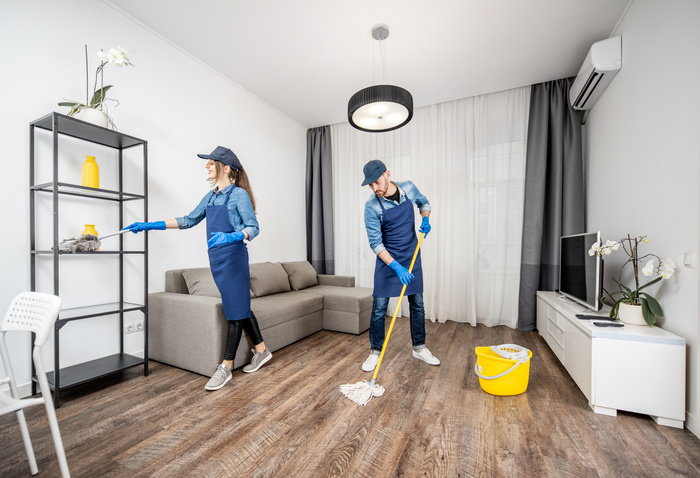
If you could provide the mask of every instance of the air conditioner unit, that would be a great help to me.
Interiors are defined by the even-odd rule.
[[[579,110],[590,110],[621,68],[621,36],[616,36],[593,44],[590,49],[569,92],[569,98],[572,108]]]

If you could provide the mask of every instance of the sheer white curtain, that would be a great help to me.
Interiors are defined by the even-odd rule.
[[[336,274],[356,276],[358,286],[372,287],[375,255],[369,247],[363,221],[364,202],[373,194],[368,187],[361,187],[363,164],[372,159],[380,159],[386,164],[392,180],[411,180],[430,201],[432,230],[421,246],[424,275],[424,299],[427,317],[434,321],[454,321],[516,327],[517,320],[526,141],[529,110],[530,86],[416,109],[412,121],[401,129],[386,133],[367,133],[356,130],[347,123],[331,125],[334,184],[335,254]],[[409,314],[405,303],[401,315]],[[420,222],[416,211],[416,225]]]

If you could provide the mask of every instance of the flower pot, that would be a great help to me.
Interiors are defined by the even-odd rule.
[[[109,121],[107,115],[103,111],[92,108],[81,108],[77,113],[73,115],[73,117],[92,124],[106,128],[109,126]]]
[[[619,303],[618,315],[619,319],[624,323],[629,325],[648,326],[643,317],[641,305],[634,305],[623,302]]]

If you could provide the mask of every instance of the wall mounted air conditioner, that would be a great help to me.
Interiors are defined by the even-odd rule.
[[[616,36],[593,44],[590,49],[569,92],[569,100],[572,107],[577,110],[590,110],[621,68],[621,36]]]

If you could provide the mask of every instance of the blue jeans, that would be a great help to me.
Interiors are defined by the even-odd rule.
[[[381,352],[385,338],[385,319],[390,298],[374,297],[370,323],[370,343],[372,351]],[[425,348],[425,319],[423,297],[422,293],[408,296],[410,311],[410,328],[413,348],[418,349]]]

